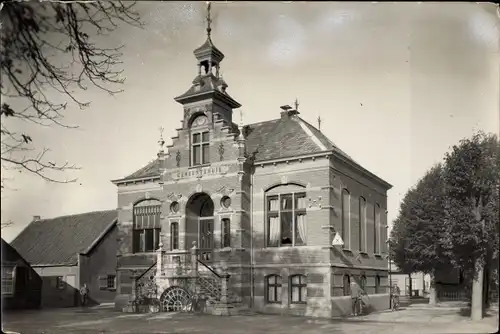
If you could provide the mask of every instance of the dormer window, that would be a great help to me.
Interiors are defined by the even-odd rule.
[[[201,128],[207,124],[207,118],[204,114],[195,118],[192,123],[191,128],[191,155],[192,166],[196,166],[205,164],[209,163],[209,130]]]

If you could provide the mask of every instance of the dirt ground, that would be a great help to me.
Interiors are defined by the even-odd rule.
[[[102,307],[87,309],[74,308],[53,310],[25,311],[3,314],[3,330],[26,334],[91,333],[135,333],[139,334],[160,333],[185,333],[196,334],[201,333],[234,334],[246,333],[263,334],[276,333],[293,334],[342,333],[495,333],[498,328],[498,309],[490,310],[488,316],[480,322],[473,322],[463,316],[458,307],[430,307],[426,305],[414,305],[393,313],[389,311],[354,318],[342,319],[323,319],[287,316],[263,315],[243,315],[224,317],[178,313],[134,314],[126,314],[115,311],[111,307]]]

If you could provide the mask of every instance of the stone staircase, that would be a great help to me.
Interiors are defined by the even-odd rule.
[[[230,315],[243,313],[248,311],[248,307],[242,304],[241,298],[230,291],[230,289],[227,289],[226,301],[223,300],[222,285],[222,281],[226,278],[218,276],[214,271],[201,269],[198,272],[196,293],[198,294],[199,298],[205,301],[204,313],[216,315]]]

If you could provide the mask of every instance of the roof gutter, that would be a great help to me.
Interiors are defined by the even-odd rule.
[[[159,175],[155,175],[151,176],[138,178],[129,178],[131,179],[124,178],[115,180],[111,180],[110,182],[116,185],[117,185],[130,182],[149,181],[153,181],[161,178],[161,176]]]

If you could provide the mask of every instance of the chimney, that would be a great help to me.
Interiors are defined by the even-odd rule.
[[[33,221],[37,221],[41,220],[41,216],[37,215],[36,215],[34,216],[33,217]]]
[[[289,110],[293,108],[292,107],[288,105],[284,105],[279,108],[283,110],[281,112],[280,115],[281,113],[281,118],[289,117],[288,116],[289,114]]]

